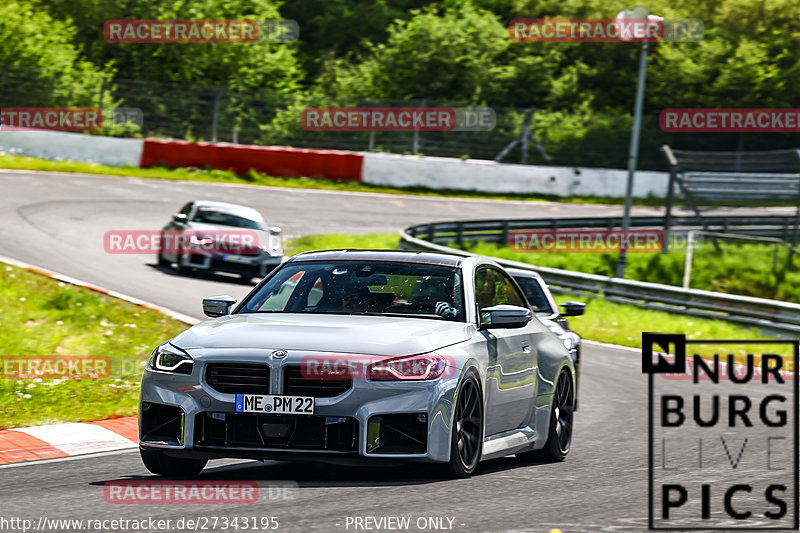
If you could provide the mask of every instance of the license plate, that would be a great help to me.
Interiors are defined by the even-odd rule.
[[[284,414],[307,415],[313,415],[314,411],[315,401],[314,397],[262,395],[236,394],[236,412],[249,413]]]
[[[248,264],[252,262],[252,257],[248,256],[232,254],[222,254],[222,260],[230,262],[244,264]]]

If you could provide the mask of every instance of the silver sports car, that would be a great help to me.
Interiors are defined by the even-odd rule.
[[[248,280],[253,277],[262,278],[284,260],[280,227],[266,228],[262,215],[252,208],[240,205],[220,202],[199,200],[187,203],[179,212],[172,215],[172,219],[162,230],[161,238],[162,244],[157,256],[157,263],[163,267],[174,266],[180,273],[193,270],[235,273]]]
[[[563,460],[571,447],[574,402],[574,360],[563,344],[533,313],[519,285],[499,266],[488,259],[396,251],[330,251],[299,254],[288,260],[257,285],[233,310],[234,298],[223,296],[204,299],[204,312],[213,319],[195,325],[154,350],[142,379],[140,414],[140,451],[145,466],[155,474],[183,476],[198,474],[211,458],[314,459],[343,463],[418,461],[442,463],[452,476],[469,477],[479,461],[514,454],[525,460]]]

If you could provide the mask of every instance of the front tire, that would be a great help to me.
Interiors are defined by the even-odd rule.
[[[473,374],[463,381],[457,395],[453,419],[453,428],[451,434],[451,441],[450,460],[447,466],[450,476],[458,478],[467,478],[473,473],[481,456],[484,433],[484,423],[483,402],[478,381]]]
[[[169,267],[171,266],[171,262],[165,258],[163,254],[162,254],[160,250],[157,256],[157,264],[162,267]]]
[[[140,449],[140,453],[142,461],[145,466],[151,473],[162,476],[175,477],[193,477],[200,473],[207,464],[207,460],[199,459],[174,458],[168,456],[161,451]]]

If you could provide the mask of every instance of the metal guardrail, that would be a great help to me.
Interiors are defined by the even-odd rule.
[[[714,319],[720,319],[758,328],[775,335],[796,337],[800,332],[800,304],[787,302],[651,283],[549,268],[497,258],[491,258],[504,266],[536,271],[542,276],[554,292],[599,297],[609,301],[669,312]],[[598,228],[612,229],[621,227],[621,217],[588,218],[441,222],[412,226],[400,232],[402,249],[432,251],[470,257],[475,254],[443,245],[479,240],[507,243],[509,231],[527,229]],[[768,237],[791,236],[795,216],[720,216],[703,218],[707,225],[744,235],[756,235]],[[631,228],[663,227],[664,217],[631,217]],[[698,229],[695,217],[672,217],[672,231]]]

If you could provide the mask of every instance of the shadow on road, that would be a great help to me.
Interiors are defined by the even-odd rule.
[[[421,463],[406,463],[395,466],[344,466],[313,462],[286,462],[270,461],[263,463],[254,461],[216,466],[212,460],[207,467],[196,479],[203,481],[221,480],[230,481],[292,481],[297,483],[299,487],[341,487],[418,485],[451,481],[443,472],[440,465]],[[513,457],[507,457],[481,463],[473,474],[474,477],[539,465],[544,463],[524,463]],[[167,479],[156,476],[126,476],[118,479],[93,482],[89,484],[101,486],[110,481],[158,480]]]
[[[231,274],[191,270],[185,273],[178,272],[173,268],[162,266],[155,263],[148,263],[147,266],[154,270],[166,275],[177,277],[201,279],[211,281],[241,285],[255,286],[254,279],[242,277],[235,274]]]

